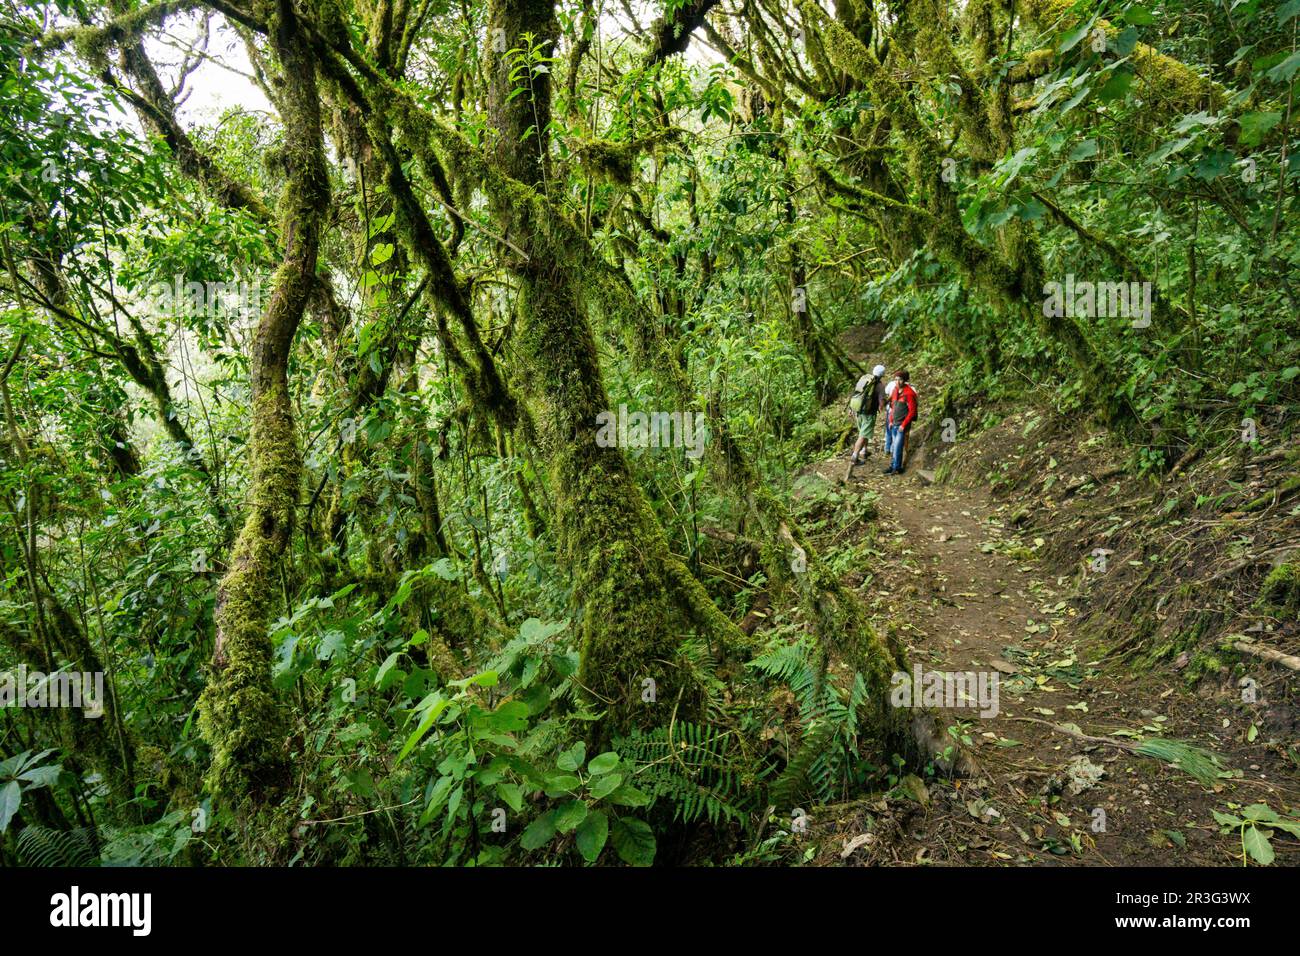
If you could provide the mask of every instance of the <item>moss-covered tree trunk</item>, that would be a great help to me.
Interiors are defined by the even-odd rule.
[[[574,284],[584,282],[577,263],[562,261],[548,240],[549,223],[536,221],[542,204],[513,201],[506,189],[492,191],[494,210],[505,232],[528,253],[528,260],[512,264],[519,286],[521,323],[516,344],[523,366],[523,378],[537,422],[539,451],[554,490],[555,531],[560,556],[573,575],[575,595],[580,605],[581,685],[607,715],[605,727],[615,730],[634,725],[649,726],[698,716],[702,695],[676,663],[676,646],[698,633],[717,643],[738,635],[681,561],[670,553],[664,536],[620,449],[597,444],[597,415],[612,408],[602,380],[594,337]],[[547,134],[551,105],[550,75],[518,64],[528,38],[550,56],[557,31],[553,0],[495,0],[489,13],[488,37],[505,40],[489,47],[489,111],[496,138],[492,153],[493,165],[519,183],[547,192]],[[511,96],[520,83],[525,91]]]
[[[245,521],[235,543],[228,571],[219,585],[215,614],[216,640],[211,676],[200,702],[200,727],[213,752],[208,783],[213,791],[239,803],[263,804],[281,792],[289,779],[285,723],[272,689],[267,621],[278,580],[277,570],[285,555],[294,528],[303,468],[288,384],[288,362],[296,331],[313,289],[322,222],[329,200],[315,68],[291,3],[281,0],[260,10],[270,23],[269,36],[283,73],[282,118],[284,126],[283,158],[288,177],[280,201],[282,262],[275,275],[273,292],[254,335],[250,365],[252,409],[249,449],[250,486]]]

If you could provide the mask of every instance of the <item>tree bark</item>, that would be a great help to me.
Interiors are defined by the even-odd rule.
[[[281,103],[287,179],[280,203],[283,260],[275,276],[272,296],[254,334],[251,359],[252,415],[249,449],[250,486],[245,523],[236,541],[229,569],[219,585],[215,614],[216,639],[211,678],[200,700],[200,728],[213,751],[208,783],[214,792],[257,808],[281,793],[289,781],[290,767],[285,750],[286,724],[270,683],[271,648],[267,628],[275,574],[287,550],[295,523],[303,465],[289,392],[288,361],[298,326],[317,281],[315,273],[323,218],[329,202],[315,67],[290,0],[280,0],[268,11],[271,45],[281,65],[284,79]]]
[[[561,558],[574,577],[574,592],[580,604],[580,684],[595,703],[606,708],[605,731],[665,724],[674,712],[679,720],[698,718],[704,695],[677,659],[676,646],[695,633],[723,644],[740,636],[679,559],[671,554],[661,530],[619,447],[602,447],[596,440],[598,415],[612,408],[599,367],[595,339],[575,285],[584,279],[552,242],[543,205],[500,180],[488,189],[502,231],[524,247],[528,259],[511,264],[519,289],[521,323],[516,344],[523,362],[527,394],[535,396],[539,449],[556,493],[554,529]],[[496,134],[491,164],[518,184],[546,193],[549,173],[547,130],[551,107],[550,73],[533,71],[520,57],[528,35],[549,56],[557,33],[554,0],[494,0],[489,11],[489,37],[504,35],[506,52],[495,51],[489,61],[489,117]],[[517,83],[528,86],[524,93],[511,97]]]

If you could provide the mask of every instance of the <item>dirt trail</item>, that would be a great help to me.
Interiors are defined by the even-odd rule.
[[[852,862],[1041,863],[1108,865],[1239,864],[1240,847],[1220,833],[1211,813],[1233,802],[1294,800],[1294,782],[1277,781],[1240,757],[1251,721],[1231,695],[1197,693],[1156,673],[1134,676],[1124,668],[1104,667],[1101,648],[1091,647],[1077,631],[1079,601],[1072,578],[1052,576],[1035,555],[1043,539],[1023,541],[1001,521],[1009,508],[974,490],[933,484],[911,463],[903,476],[883,476],[884,456],[878,447],[866,465],[857,468],[845,491],[878,495],[879,518],[873,533],[881,572],[865,581],[860,593],[882,626],[892,629],[923,671],[998,673],[999,685],[997,716],[982,717],[977,700],[942,711],[953,735],[963,738],[982,771],[967,780],[908,780],[914,802],[896,822],[894,838],[857,853]],[[1169,764],[1108,745],[1081,741],[1048,725],[1073,727],[1085,734],[1127,740],[1157,736],[1184,739],[1222,755],[1234,749],[1242,778],[1217,782],[1217,793]],[[817,465],[817,473],[834,484],[842,483],[847,460],[841,457]],[[837,838],[864,825],[849,805],[836,823]],[[1296,848],[1278,844],[1278,864],[1297,861]],[[879,828],[881,806],[870,809]]]

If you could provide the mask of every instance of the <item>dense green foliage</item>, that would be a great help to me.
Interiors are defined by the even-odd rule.
[[[794,472],[841,437],[841,397],[862,372],[836,336],[855,325],[878,326],[893,352],[952,369],[946,393],[926,395],[928,421],[956,415],[969,400],[1034,401],[1109,427],[1141,472],[1164,473],[1195,449],[1289,428],[1300,399],[1300,326],[1296,320],[1298,0],[996,0],[814,3],[767,0],[622,5],[548,0],[162,3],[56,0],[0,10],[0,580],[0,670],[103,673],[103,716],[32,707],[0,709],[0,859],[31,864],[252,862],[458,864],[769,860],[800,808],[892,785],[905,762],[934,774],[938,755],[890,718],[882,691],[902,657],[877,635],[840,579],[866,556],[819,557],[806,537],[827,530],[816,501],[788,510]],[[625,407],[704,420],[703,448],[599,447],[591,411]],[[1149,314],[1105,300],[1052,311],[1050,284],[1147,283]],[[181,109],[194,88],[217,107]]]

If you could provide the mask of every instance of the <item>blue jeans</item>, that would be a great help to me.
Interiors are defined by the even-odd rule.
[[[891,469],[896,472],[902,470],[903,453],[907,432],[910,431],[910,422],[906,428],[892,427],[893,437]]]
[[[892,455],[896,432],[895,427],[891,424],[885,424],[885,453],[887,457]]]

